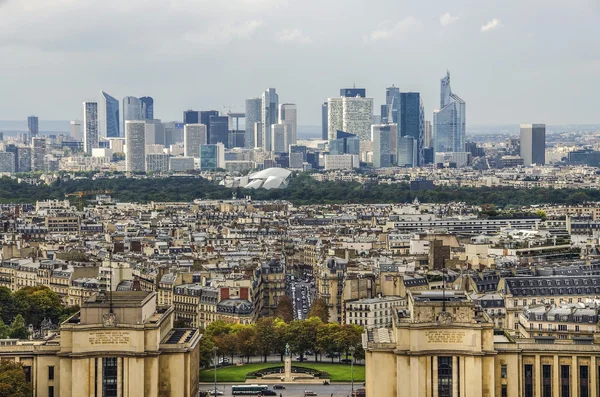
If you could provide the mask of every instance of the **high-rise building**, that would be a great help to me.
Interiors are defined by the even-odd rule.
[[[285,151],[287,152],[289,145],[296,144],[297,140],[297,108],[295,104],[281,104],[279,107],[279,123],[287,125],[286,138],[285,145],[286,149]]]
[[[152,97],[142,97],[138,99],[141,100],[144,119],[149,120],[154,119],[154,101]]]
[[[158,145],[167,146],[165,125],[159,120],[145,120],[145,145]]]
[[[196,111],[190,109],[183,112],[183,123],[186,124],[199,124],[200,122],[200,111]]]
[[[328,102],[324,102],[322,105],[322,139],[324,140],[328,140]]]
[[[263,138],[262,123],[258,122],[254,124],[254,136],[255,148],[258,149],[263,149],[264,145],[263,142]]]
[[[16,172],[15,167],[15,153],[10,152],[6,151],[8,152],[0,152],[0,173],[12,173]]]
[[[400,93],[400,102],[398,118],[398,122],[399,136],[411,136],[414,140],[416,153],[417,155],[413,162],[415,166],[421,165],[423,156],[422,152],[424,145],[424,132],[425,126],[424,113],[424,109],[420,94],[415,92],[410,92],[406,93]]]
[[[38,135],[39,133],[39,128],[38,117],[33,115],[28,117],[28,129],[30,136],[30,137],[34,137]]]
[[[225,147],[221,142],[216,144],[208,144],[200,146],[200,171],[208,171],[215,170],[218,168],[224,168],[225,165],[224,154]]]
[[[329,139],[336,139],[337,131],[342,131],[356,135],[362,141],[370,141],[373,110],[373,99],[360,97],[328,98],[328,135]]]
[[[211,126],[210,121],[213,116],[218,118],[219,112],[215,110],[210,110],[208,111],[201,111],[199,117],[199,123],[206,125],[207,129],[207,135],[208,143],[214,143],[211,140]],[[222,120],[216,122],[219,127],[218,133],[223,134],[222,127]],[[223,142],[226,143],[227,141]]]
[[[289,126],[286,124],[271,124],[271,133],[272,151],[276,153],[282,153],[287,152],[286,147],[286,137]]]
[[[386,112],[387,123],[392,123],[399,124],[400,111],[401,103],[401,98],[400,89],[393,86],[386,89],[386,103],[385,108]],[[382,110],[382,123],[384,115]]]
[[[261,98],[249,98],[245,100],[245,148],[252,149],[256,147],[261,147],[262,145],[258,146],[254,136],[254,132],[255,124],[261,122],[261,106],[262,102]]]
[[[425,121],[424,136],[424,141],[423,146],[427,148],[428,148],[432,147],[433,141],[432,129],[432,125],[431,121],[427,120]]]
[[[99,146],[98,114],[98,104],[95,102],[83,102],[83,123],[84,127],[83,134],[83,145],[85,153],[91,154],[93,148],[98,148]]]
[[[19,162],[18,153],[19,155],[18,147],[14,144],[8,144],[6,145],[5,146],[5,150],[7,153],[11,153],[15,156],[13,158],[14,160],[14,172],[19,172]]]
[[[341,131],[337,131],[335,138],[329,141],[329,150],[330,154],[335,155],[347,154],[356,155],[360,155],[360,139],[356,135],[348,133]]]
[[[169,161],[170,155],[166,153],[147,153],[146,156],[146,167],[145,172],[151,172],[160,173],[169,171]]]
[[[228,145],[229,120],[227,116],[222,116],[211,114],[208,120],[207,132],[208,142],[206,143],[213,144],[221,143],[224,145]]]
[[[46,138],[34,137],[32,140],[32,171],[46,171],[46,155],[47,145]]]
[[[360,97],[365,98],[366,96],[366,89],[362,88],[357,88],[353,87],[355,88],[341,88],[340,91],[340,97]]]
[[[450,85],[450,72],[441,80],[440,109],[434,111],[433,129],[434,152],[463,152],[464,148],[466,131],[466,102],[452,92]]]
[[[380,110],[380,117],[379,124],[388,124],[389,120],[388,114],[389,112],[388,107],[386,104],[382,104]]]
[[[115,98],[103,91],[101,91],[101,100],[99,108],[100,132],[100,136],[104,138],[112,138],[120,136],[119,109],[120,105],[119,100]]]
[[[18,163],[17,172],[30,172],[32,165],[32,149],[29,147],[17,147],[17,158]]]
[[[397,129],[396,125],[385,124],[383,125],[372,125],[372,137],[373,163],[373,168],[377,168],[390,167],[392,164],[392,156],[391,147],[392,135],[397,133]]]
[[[81,129],[81,122],[79,121],[72,120],[70,123],[70,134],[71,138],[78,140],[82,140]]]
[[[545,138],[546,128],[545,124],[520,124],[520,155],[523,159],[523,163],[525,166],[529,166],[533,164],[540,165],[545,165]]]
[[[146,123],[143,121],[133,121],[127,120],[125,125],[126,151],[126,172],[145,172],[145,167],[146,153],[145,151],[146,141],[145,137],[146,133]]]
[[[125,134],[125,125],[126,121],[140,121],[146,119],[144,112],[143,103],[139,98],[131,96],[127,96],[123,98],[123,106],[122,119],[123,117],[122,125],[122,129]]]
[[[298,169],[303,167],[304,162],[306,162],[307,158],[307,147],[303,145],[298,145],[294,144],[289,146],[289,167]]]
[[[409,135],[403,136],[398,136],[397,151],[397,165],[401,167],[413,167],[417,165],[417,145],[415,139]]]
[[[200,145],[207,144],[207,137],[206,126],[202,124],[186,124],[184,127],[184,156],[199,158],[200,152]]]
[[[262,94],[261,109],[261,120],[263,131],[263,142],[264,150],[269,152],[272,151],[271,134],[271,125],[278,123],[277,117],[278,115],[278,106],[279,100],[275,88],[269,88]]]

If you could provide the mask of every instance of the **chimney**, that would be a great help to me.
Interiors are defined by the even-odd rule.
[[[229,299],[229,288],[227,287],[224,287],[220,288],[220,300],[222,301],[228,299]]]
[[[240,291],[239,293],[240,299],[247,300],[249,300],[249,291],[248,287],[240,287]]]

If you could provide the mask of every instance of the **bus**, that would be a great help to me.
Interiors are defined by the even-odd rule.
[[[249,385],[243,384],[245,385],[236,385],[232,386],[232,394],[235,395],[256,395],[265,391],[266,390],[268,390],[268,386],[264,385]]]

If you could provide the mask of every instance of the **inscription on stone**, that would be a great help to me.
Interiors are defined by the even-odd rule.
[[[129,331],[97,331],[95,332],[90,332],[89,337],[89,345],[126,345],[130,343],[130,335]]]
[[[464,344],[465,331],[451,331],[439,330],[437,331],[427,331],[426,333],[427,343],[440,344]]]

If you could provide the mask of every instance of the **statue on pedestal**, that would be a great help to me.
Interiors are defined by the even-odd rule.
[[[291,352],[289,342],[287,345],[286,343],[285,350],[285,356],[291,356]]]

